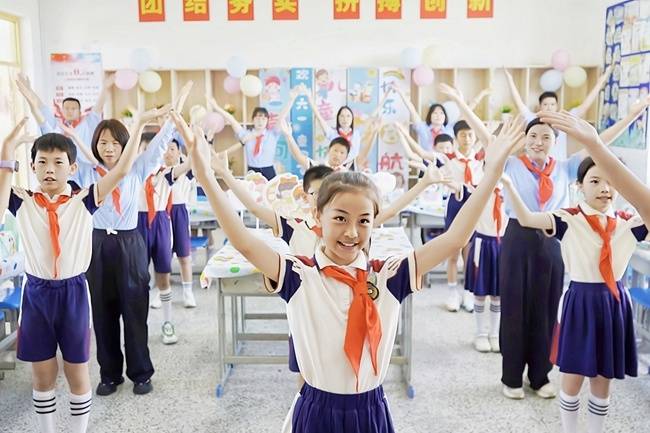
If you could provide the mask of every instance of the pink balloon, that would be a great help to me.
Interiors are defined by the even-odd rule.
[[[225,120],[222,115],[215,112],[208,112],[205,116],[202,121],[202,128],[206,131],[211,131],[214,133],[219,133],[224,129],[225,125]]]
[[[570,56],[567,50],[563,49],[557,49],[552,55],[551,59],[551,63],[554,69],[562,72],[568,68],[570,64]]]
[[[432,84],[434,78],[434,74],[433,70],[429,67],[424,65],[421,65],[414,69],[412,76],[415,84],[420,87],[425,86]]]
[[[138,82],[138,74],[136,71],[128,69],[124,69],[116,71],[115,76],[115,86],[122,90],[129,90],[133,88]]]
[[[239,92],[240,90],[240,79],[231,76],[227,76],[224,80],[223,85],[225,91],[229,94],[235,94]]]

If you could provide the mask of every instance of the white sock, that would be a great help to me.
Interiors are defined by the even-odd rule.
[[[448,282],[448,289],[451,295],[452,294],[457,292],[458,285],[457,282]]]
[[[479,336],[483,336],[487,335],[485,331],[486,331],[487,319],[487,311],[485,311],[485,300],[480,301],[475,298],[474,303],[474,315],[475,317],[477,330],[476,335]]]
[[[39,391],[33,390],[33,402],[40,428],[41,433],[55,433],[55,424],[56,398],[55,389],[47,391]]]
[[[607,415],[609,407],[609,397],[605,399],[599,398],[590,393],[587,417],[587,433],[599,433],[603,432],[605,418]]]
[[[573,396],[567,395],[561,389],[559,395],[560,398],[559,403],[560,409],[561,421],[564,433],[577,433],[578,412],[579,413],[580,400],[578,395]]]
[[[182,288],[184,292],[192,292],[193,288],[193,282],[191,281],[187,282],[182,282]]]
[[[162,305],[163,322],[171,322],[172,308],[172,291],[170,287],[168,289],[160,291],[160,297]]]
[[[86,394],[80,395],[70,394],[70,407],[71,421],[70,425],[71,429],[71,433],[85,433],[87,429],[92,403],[92,391],[88,391]]]
[[[493,337],[499,337],[500,321],[501,311],[500,304],[500,300],[495,300],[491,298],[490,301],[490,328],[489,335]]]

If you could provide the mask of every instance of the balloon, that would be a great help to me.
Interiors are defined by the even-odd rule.
[[[151,68],[153,62],[153,58],[151,54],[148,49],[142,48],[135,48],[131,53],[130,58],[130,62],[131,68],[138,72],[142,72]]]
[[[190,124],[200,124],[206,116],[207,112],[206,108],[201,105],[195,105],[190,108],[189,117],[190,115]]]
[[[558,49],[552,54],[551,59],[551,64],[553,68],[561,72],[565,71],[569,67],[570,61],[570,57],[568,52],[564,49]]]
[[[421,50],[415,47],[410,47],[403,49],[400,56],[401,60],[401,64],[404,68],[413,69],[422,63],[421,61],[422,55]]]
[[[243,77],[246,73],[246,63],[244,59],[237,56],[233,56],[228,59],[226,66],[226,69],[229,75],[235,78],[239,78]]]
[[[454,124],[460,117],[460,110],[457,104],[453,101],[447,101],[442,104],[445,109],[447,116],[447,120],[449,125]]]
[[[551,69],[546,71],[541,75],[539,83],[541,88],[545,91],[549,91],[553,92],[558,90],[562,86],[563,74],[559,70]]]
[[[224,129],[225,125],[225,120],[221,114],[214,112],[209,112],[205,114],[201,122],[204,131],[210,131],[215,134],[220,132]]]
[[[154,71],[148,70],[141,73],[139,77],[139,84],[143,91],[149,93],[153,93],[157,92],[160,88],[162,84],[162,80],[159,74]]]
[[[262,88],[262,83],[260,79],[256,76],[250,75],[246,75],[241,78],[240,83],[240,87],[243,94],[248,97],[255,97],[261,94]]]
[[[422,64],[428,66],[432,68],[439,66],[440,63],[439,58],[439,48],[435,45],[430,45],[423,50],[422,57]]]
[[[122,69],[115,72],[115,86],[122,90],[129,90],[133,88],[138,82],[138,75],[136,71],[129,69]]]
[[[421,65],[416,68],[413,71],[412,77],[415,84],[420,87],[429,85],[433,82],[434,76],[433,70],[429,66]]]
[[[240,90],[240,79],[235,77],[229,76],[228,76],[224,79],[223,86],[224,90],[229,94],[235,94],[239,92]]]
[[[568,87],[579,87],[584,84],[587,78],[587,74],[585,70],[581,67],[577,66],[573,66],[568,68],[564,71],[564,81]]]

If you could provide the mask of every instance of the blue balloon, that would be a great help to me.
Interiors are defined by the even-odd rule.
[[[409,47],[402,50],[400,58],[401,60],[401,64],[404,68],[413,69],[420,65],[422,61],[422,54],[421,50],[415,47]]]
[[[227,62],[226,69],[229,75],[236,78],[240,78],[246,75],[246,63],[244,59],[240,57],[236,56],[231,56]]]

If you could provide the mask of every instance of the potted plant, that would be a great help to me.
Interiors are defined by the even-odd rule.
[[[133,110],[130,108],[126,108],[120,113],[122,117],[122,122],[125,126],[129,127],[132,125],[133,119]]]
[[[501,120],[504,121],[512,117],[512,107],[511,107],[508,105],[503,105],[500,110],[501,116]]]

